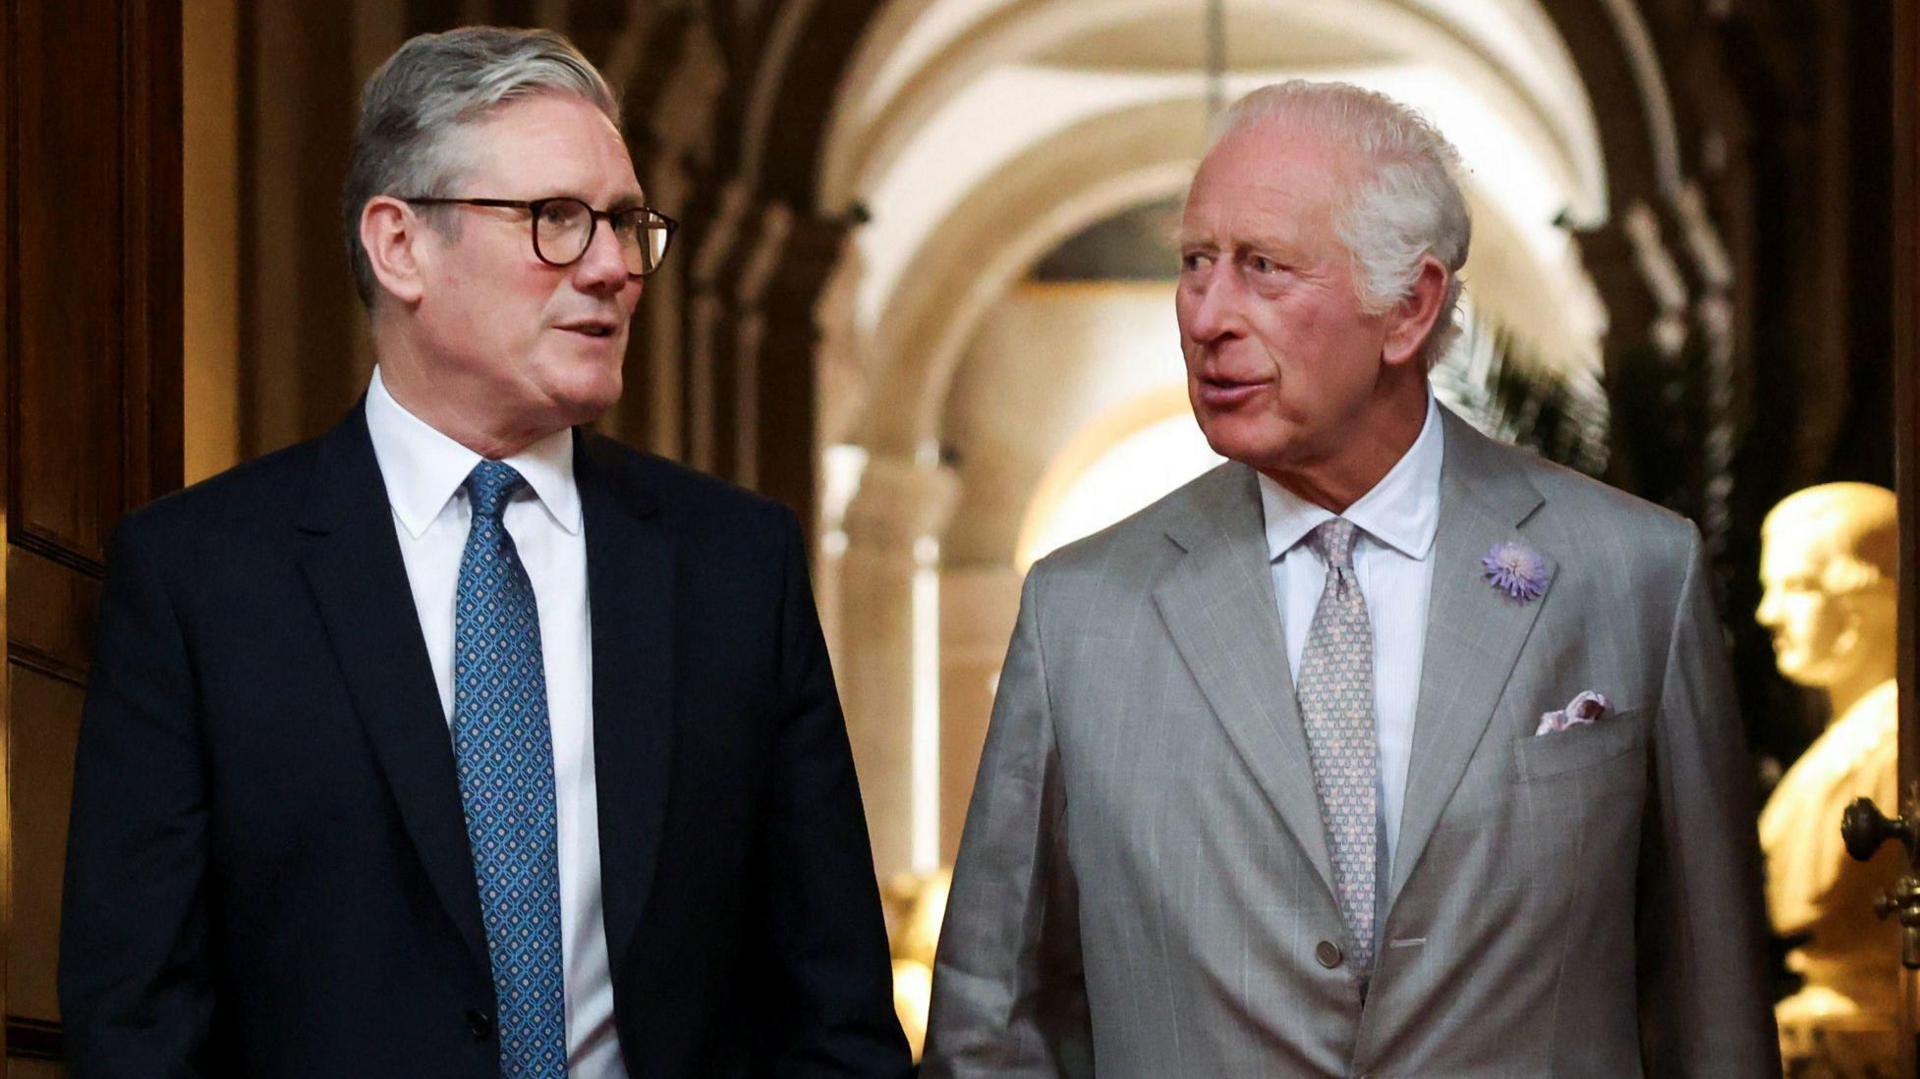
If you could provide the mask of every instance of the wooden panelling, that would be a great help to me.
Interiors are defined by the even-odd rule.
[[[1920,808],[1913,793],[1920,788],[1920,371],[1915,370],[1920,363],[1920,0],[1898,0],[1894,8],[1892,113],[1893,171],[1893,349],[1895,437],[1900,546],[1898,685],[1899,771],[1903,796],[1901,808],[1911,821]],[[1920,1015],[1915,1012],[1920,981],[1914,971],[1902,969],[1902,1021],[1907,1050],[1900,1062],[1900,1074],[1906,1079],[1920,1075]],[[1920,852],[1911,851],[1910,872],[1920,872]]]
[[[183,185],[193,193],[183,204],[183,278],[190,283],[183,298],[185,481],[194,482],[238,464],[238,309],[240,285],[238,258],[239,172],[237,138],[238,0],[186,0],[183,15]]]
[[[73,679],[84,679],[101,588],[100,578],[16,547],[8,549],[6,562],[7,600],[7,633],[9,650],[17,656],[26,653],[31,664]]]
[[[14,1059],[7,1062],[7,1079],[62,1079],[67,1073],[60,1064],[51,1061]]]
[[[120,4],[104,0],[79,0],[73,3],[16,5],[13,88],[19,155],[16,160],[18,352],[12,359],[10,528],[41,534],[89,558],[102,559],[105,534],[121,500],[124,433],[119,414],[128,307],[123,270],[123,158],[119,119],[125,107],[120,54]]]
[[[1893,366],[1896,388],[1896,472],[1899,501],[1901,554],[1899,649],[1900,770],[1903,791],[1913,791],[1920,782],[1920,571],[1920,479],[1920,321],[1920,0],[1900,0],[1895,17],[1893,131],[1895,153],[1893,188],[1894,307]],[[1920,871],[1920,852],[1916,853],[1916,871]]]
[[[10,479],[13,455],[8,446],[16,426],[12,417],[12,376],[18,352],[17,324],[13,317],[21,267],[13,226],[16,180],[21,153],[12,104],[16,95],[13,84],[20,69],[20,49],[10,2],[0,2],[0,399],[9,406],[0,410],[0,480]],[[11,798],[8,776],[11,762],[5,759],[5,732],[11,722],[11,711],[0,694],[0,766],[0,817],[0,945],[12,937],[12,906],[13,822],[9,806]],[[3,1019],[11,1004],[5,987],[4,948],[0,948],[0,1073],[24,1074],[9,1067],[15,1040]],[[6,511],[11,502],[11,482],[0,494],[0,535],[6,531]],[[0,602],[6,595],[4,562],[0,562]],[[5,629],[4,602],[0,603],[0,631]]]
[[[7,693],[10,718],[6,747],[12,772],[9,810],[15,823],[14,856],[13,930],[7,943],[7,1001],[11,1016],[49,1021],[59,1017],[55,977],[59,910],[76,739],[84,696],[81,687],[15,664],[9,666]]]
[[[14,184],[17,171],[18,147],[11,105],[13,97],[13,77],[7,74],[18,70],[18,43],[13,27],[10,3],[0,2],[0,400],[11,400],[9,379],[6,373],[14,364],[16,337],[11,316],[19,262],[11,228]],[[10,458],[5,446],[12,424],[7,409],[0,409],[0,481],[9,475],[7,463]],[[4,493],[0,491],[0,535],[4,535]],[[0,848],[0,862],[4,857],[4,850]],[[0,597],[4,597],[4,588],[0,586]],[[4,1048],[4,1039],[0,1037],[0,1048]]]
[[[72,0],[60,4],[0,2],[0,115],[5,122],[0,173],[0,235],[5,241],[4,287],[0,287],[0,474],[0,525],[7,543],[3,582],[8,665],[0,719],[0,998],[2,1076],[60,1076],[63,1041],[56,990],[58,927],[74,754],[108,535],[122,513],[178,485],[182,471],[180,6],[178,0]]]
[[[127,308],[107,315],[125,321],[120,358],[122,397],[110,419],[120,425],[123,456],[122,483],[107,519],[108,530],[122,514],[182,485],[184,466],[182,167],[183,146],[181,13],[180,0],[120,0],[114,7],[123,31],[117,58],[122,80],[130,89],[119,132],[126,168],[120,180],[123,209],[120,257]]]
[[[35,1063],[31,1067],[43,1069],[29,1074],[49,1074],[44,1070],[48,1065],[39,1062],[56,1062],[64,1060],[64,1035],[60,1024],[29,1019],[7,1018],[5,1026],[9,1058],[25,1058]],[[6,1074],[17,1076],[22,1072],[10,1071]]]
[[[364,4],[241,4],[240,115],[241,131],[240,294],[241,457],[253,457],[329,430],[365,390],[372,365],[358,357],[367,351],[366,332],[350,277],[336,208],[347,163],[359,87],[352,73],[354,9]]]

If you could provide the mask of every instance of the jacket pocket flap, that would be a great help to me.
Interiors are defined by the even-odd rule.
[[[1523,737],[1515,741],[1514,755],[1520,779],[1524,781],[1542,779],[1600,764],[1643,748],[1647,739],[1646,708],[1616,711],[1590,724],[1548,734]]]

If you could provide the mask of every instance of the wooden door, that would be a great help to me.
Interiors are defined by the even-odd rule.
[[[0,416],[0,519],[6,555],[0,583],[7,650],[0,727],[0,1008],[4,1015],[2,1074],[26,1077],[60,1075],[60,1028],[55,986],[57,931],[73,756],[107,536],[124,512],[179,484],[181,472],[180,0],[0,0],[0,117],[4,117],[4,159],[0,161],[0,236],[4,236],[4,287],[0,287],[0,380],[7,409]]]
[[[1894,298],[1894,372],[1896,403],[1896,479],[1900,519],[1899,643],[1899,768],[1903,815],[1910,821],[1920,820],[1920,651],[1920,370],[1920,226],[1920,0],[1896,0],[1894,27],[1893,145]],[[1920,980],[1909,955],[1903,967],[1903,1075],[1910,1079],[1920,1074]],[[1909,842],[1909,880],[1920,878],[1920,844]]]

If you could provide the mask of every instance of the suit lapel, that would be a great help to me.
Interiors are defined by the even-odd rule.
[[[1180,653],[1215,714],[1271,804],[1308,855],[1332,895],[1332,873],[1327,843],[1272,585],[1256,479],[1249,467],[1231,464],[1216,471],[1196,493],[1199,503],[1192,512],[1179,514],[1168,535],[1187,552],[1154,589],[1154,600]]]
[[[648,898],[660,851],[668,795],[674,716],[675,541],[652,494],[638,487],[637,478],[590,438],[576,437],[576,470],[583,506],[591,619],[593,717],[602,895],[610,961],[616,970],[630,948]]]
[[[1409,878],[1480,741],[1546,597],[1520,603],[1495,589],[1484,577],[1481,561],[1497,543],[1522,540],[1520,526],[1540,506],[1542,498],[1507,455],[1516,452],[1498,446],[1443,409],[1445,436],[1438,529],[1410,767],[1389,892],[1389,909]],[[1544,551],[1550,589],[1556,566]]]
[[[323,440],[300,528],[314,538],[301,564],[356,709],[432,886],[476,958],[484,965],[488,958],[451,741],[423,640],[386,493],[366,425],[363,402]]]

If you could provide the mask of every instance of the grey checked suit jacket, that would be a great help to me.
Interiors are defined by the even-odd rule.
[[[1122,523],[1046,558],[1030,574],[1002,679],[938,949],[925,1076],[1099,1075],[1104,1077],[1777,1075],[1749,766],[1697,532],[1686,520],[1483,437],[1447,412],[1439,526],[1411,766],[1374,975],[1364,1001],[1349,965],[1323,966],[1321,942],[1347,947],[1270,578],[1255,476],[1245,465],[1225,464]],[[1508,599],[1483,580],[1480,557],[1507,539],[1539,550],[1552,570],[1546,594],[1531,604]],[[1591,688],[1614,705],[1597,725],[1535,738],[1539,716]]]

